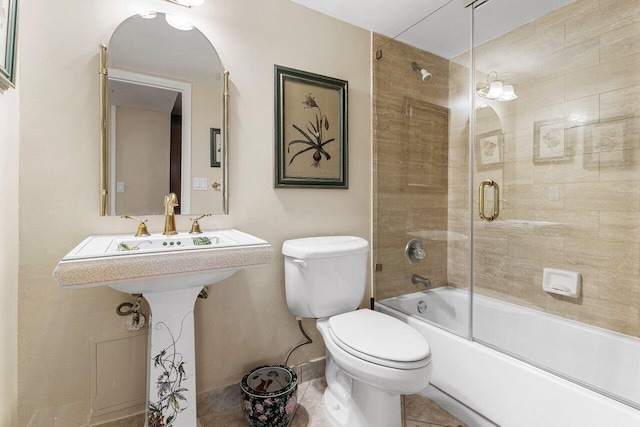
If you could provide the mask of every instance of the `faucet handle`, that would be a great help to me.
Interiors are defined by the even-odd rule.
[[[194,222],[193,223],[191,229],[189,233],[192,234],[201,234],[202,232],[199,225],[198,221],[201,219],[212,215],[211,213],[207,213],[209,214],[204,214],[196,218],[190,218],[190,220]]]
[[[150,236],[150,233],[149,233],[146,225],[147,219],[143,220],[132,216],[126,215],[124,215],[120,218],[126,219],[130,219],[135,220],[139,222],[137,232],[135,233],[135,237],[146,236]]]
[[[411,239],[407,244],[405,248],[405,256],[408,262],[412,264],[416,264],[417,263],[425,258],[426,254],[420,241],[416,239]]]

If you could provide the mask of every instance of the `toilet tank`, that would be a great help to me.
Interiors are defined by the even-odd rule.
[[[369,245],[365,239],[349,236],[327,236],[296,239],[285,241],[282,248],[285,266],[285,286],[287,306],[290,312],[298,317],[317,318],[324,318],[356,309],[362,301],[366,285],[366,268]]]

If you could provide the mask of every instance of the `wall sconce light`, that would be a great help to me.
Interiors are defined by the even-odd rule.
[[[493,71],[487,75],[487,82],[477,82],[476,91],[479,96],[483,98],[500,101],[509,101],[517,99],[518,97],[515,92],[514,86],[510,84],[505,84],[506,76],[500,77],[497,72]]]
[[[166,0],[166,1],[183,6],[191,8],[192,7],[198,6],[203,4],[205,0]]]

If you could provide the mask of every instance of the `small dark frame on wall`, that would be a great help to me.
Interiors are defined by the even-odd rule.
[[[480,170],[485,170],[498,168],[502,166],[504,153],[504,134],[501,130],[498,130],[476,135],[475,148],[475,154],[477,169]]]
[[[18,0],[0,0],[0,90],[5,90],[9,88],[15,87],[15,69],[16,47],[17,16]]]
[[[221,167],[222,145],[220,137],[220,129],[216,128],[210,128],[210,167]]]
[[[347,104],[348,82],[337,79],[275,65],[275,187],[348,188],[347,127]]]
[[[534,122],[533,160],[536,164],[568,162],[572,160],[572,148],[571,139],[567,137],[566,124],[564,118],[557,119],[547,120]]]

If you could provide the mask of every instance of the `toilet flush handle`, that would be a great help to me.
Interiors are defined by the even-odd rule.
[[[305,261],[301,259],[297,259],[293,258],[292,261],[295,264],[301,267],[302,268],[306,268],[308,267],[308,263]]]

